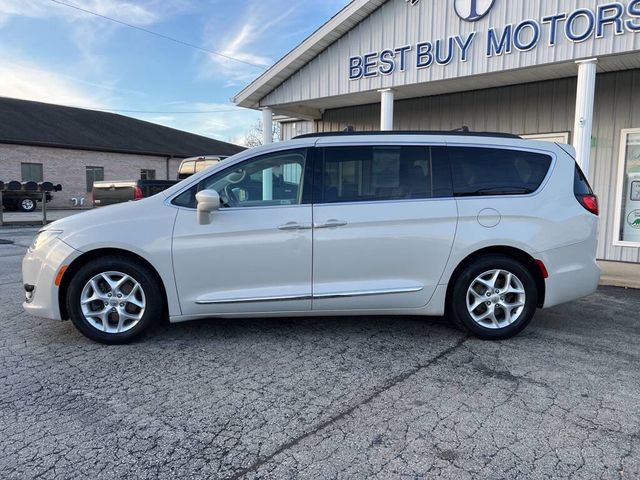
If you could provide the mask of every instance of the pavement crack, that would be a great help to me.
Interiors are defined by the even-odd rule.
[[[361,407],[370,403],[386,391],[405,381],[418,373],[424,369],[428,368],[463,346],[469,337],[465,335],[453,345],[440,353],[431,359],[426,363],[416,365],[412,368],[388,380],[378,387],[368,396],[359,402],[345,410],[321,423],[311,430],[304,433],[277,448],[274,452],[257,460],[251,465],[240,470],[234,474],[225,478],[225,480],[236,480],[241,478],[248,474],[257,470],[262,466],[268,463],[274,458],[284,452],[296,446],[306,439],[346,417]]]

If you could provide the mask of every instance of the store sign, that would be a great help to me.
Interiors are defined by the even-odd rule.
[[[488,14],[495,2],[495,0],[454,0],[454,8],[458,16],[462,19],[469,22],[476,22]]]
[[[454,62],[466,62],[474,50],[482,48],[487,58],[510,54],[516,51],[530,51],[540,47],[555,47],[562,37],[575,44],[591,39],[599,40],[617,35],[640,33],[640,0],[629,0],[625,2],[612,2],[592,8],[579,8],[572,11],[562,12],[539,19],[528,19],[516,24],[510,24],[500,27],[492,27],[483,35],[476,31],[418,43],[393,47],[355,56],[349,57],[349,79],[354,80],[392,74],[398,71],[403,72],[410,68],[423,69],[437,65],[444,66]],[[455,10],[462,19],[469,21],[477,21],[488,13],[496,0],[455,0]],[[419,0],[406,0],[414,6]]]

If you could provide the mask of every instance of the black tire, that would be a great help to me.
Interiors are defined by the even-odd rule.
[[[485,340],[500,340],[510,338],[520,333],[531,321],[536,311],[538,302],[538,291],[535,279],[530,271],[520,262],[505,255],[486,255],[477,258],[462,271],[455,282],[450,298],[449,311],[454,322],[458,327],[469,332],[476,337]],[[474,296],[469,290],[476,279],[486,272],[490,272],[495,270],[502,270],[513,274],[522,284],[524,291],[524,306],[514,322],[499,328],[489,328],[473,319],[467,305],[467,297],[473,300]],[[494,304],[495,316],[503,317],[498,319],[506,322],[505,308]],[[482,316],[483,309],[492,308],[481,304],[473,311],[478,317]],[[487,303],[503,299],[494,290],[493,297],[487,299]],[[514,300],[516,293],[506,298],[507,302],[521,301],[521,297]],[[498,283],[497,291],[505,286]],[[516,308],[510,313],[518,313]],[[482,292],[482,296],[489,292],[487,287],[487,292]],[[487,323],[492,321],[488,318]]]
[[[37,205],[37,201],[29,198],[26,198],[19,200],[18,205],[19,210],[23,212],[32,212],[36,210]]]
[[[82,334],[95,341],[105,344],[125,344],[134,341],[146,332],[151,326],[162,318],[164,311],[164,298],[157,278],[149,268],[141,263],[127,257],[113,255],[92,260],[83,266],[74,274],[67,291],[66,305],[71,321]],[[139,284],[144,294],[145,308],[139,321],[128,330],[118,333],[110,333],[99,329],[88,320],[81,308],[81,297],[85,287],[91,279],[105,272],[119,272],[129,276]],[[108,319],[106,323],[110,326],[115,326],[118,322]],[[111,290],[104,285],[104,296]],[[113,309],[119,306],[111,304]],[[125,308],[131,307],[127,302]],[[105,310],[108,308],[105,303]],[[116,297],[112,293],[111,297]]]

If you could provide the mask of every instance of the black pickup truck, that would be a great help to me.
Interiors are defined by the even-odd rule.
[[[177,181],[165,180],[133,180],[111,181],[102,181],[94,182],[92,194],[94,207],[100,207],[130,201],[136,201],[156,194],[172,186],[182,180],[210,166],[217,164],[225,158],[220,156],[202,156],[185,159],[181,163],[178,170]]]
[[[43,202],[43,196],[48,204],[52,199],[52,192],[61,191],[62,185],[55,185],[50,182],[41,182],[39,183],[31,181],[25,182],[12,181],[6,182],[0,181],[0,191],[2,194],[2,207],[8,211],[14,211],[31,212],[35,210],[38,202]]]
[[[97,207],[101,207],[124,202],[141,200],[161,192],[179,182],[168,180],[124,180],[122,181],[100,181],[94,182],[92,193],[93,206]]]

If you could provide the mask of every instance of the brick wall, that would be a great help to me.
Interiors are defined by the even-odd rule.
[[[113,180],[136,179],[140,178],[140,169],[156,169],[156,179],[167,179],[167,166],[166,157],[160,157],[75,150],[44,147],[39,147],[5,144],[0,144],[0,179],[6,182],[10,180],[21,180],[21,163],[43,163],[43,180],[63,184],[63,191],[54,193],[54,200],[48,205],[54,208],[72,208],[74,204],[71,198],[85,198],[86,203],[88,199],[88,194],[86,190],[86,166],[104,167],[104,180]],[[176,179],[180,159],[174,159],[169,162],[169,179]]]

